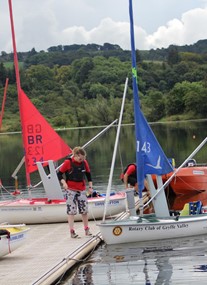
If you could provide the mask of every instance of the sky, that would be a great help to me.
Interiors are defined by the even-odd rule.
[[[94,43],[102,45],[105,43],[117,44],[122,48],[126,50],[130,50],[130,44],[128,0],[12,0],[13,14],[15,30],[17,51],[30,51],[33,47],[37,51],[43,50],[46,51],[50,46]],[[136,49],[145,50],[160,48],[167,48],[170,44],[181,45],[190,45],[196,43],[198,40],[207,39],[207,0],[133,0],[135,43]],[[4,51],[8,52],[12,52],[11,31],[9,13],[8,0],[0,0],[0,52]]]

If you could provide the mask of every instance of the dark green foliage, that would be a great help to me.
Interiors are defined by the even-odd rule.
[[[167,61],[169,65],[171,65],[179,63],[180,59],[180,58],[177,47],[175,46],[170,46],[168,52]]]
[[[127,76],[129,81],[123,119],[123,123],[133,123],[133,102],[131,72],[131,52],[122,50],[118,45],[106,43],[102,46],[96,44],[49,47],[47,51],[36,52],[34,48],[28,52],[18,53],[19,60],[21,83],[22,88],[33,103],[48,121],[55,127],[81,127],[95,125],[106,125],[118,118],[124,89],[124,84]],[[207,41],[203,40],[192,46],[179,47],[171,45],[168,49],[161,49],[146,51],[136,51],[137,58],[138,80],[139,93],[142,109],[148,120],[152,122],[167,119],[182,119],[182,116],[189,119],[206,118],[207,112],[207,55],[206,51]],[[3,90],[6,78],[9,77],[9,88],[7,94],[3,125],[3,130],[20,130],[18,99],[17,95],[13,62],[13,54],[2,52],[0,58],[0,102],[3,95]]]

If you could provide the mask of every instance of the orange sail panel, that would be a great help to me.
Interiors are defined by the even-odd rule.
[[[55,131],[40,113],[32,103],[22,89],[21,89],[19,101],[20,105],[20,112],[22,127],[25,156],[25,162],[27,165],[27,170],[29,173],[33,172],[37,170],[36,162],[44,162],[43,165],[47,165],[46,161],[51,160],[56,161],[66,156],[72,152],[71,148],[67,145],[64,141]]]

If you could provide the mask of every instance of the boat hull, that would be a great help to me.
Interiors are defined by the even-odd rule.
[[[98,224],[103,240],[108,244],[117,244],[133,242],[137,242],[155,240],[169,239],[174,238],[178,238],[203,234],[207,234],[207,215],[204,214],[200,215],[184,217],[179,217],[178,221],[175,219],[155,219],[155,222],[151,222],[145,219],[142,220],[142,222],[137,222],[137,216],[135,221],[130,219],[119,221],[115,221],[107,223],[102,223]]]
[[[0,201],[0,222],[16,223],[35,224],[67,222],[66,204],[65,200],[49,200],[46,198],[39,198],[35,199],[22,199],[11,201]],[[126,193],[118,193],[110,197],[110,202],[107,209],[106,216],[113,216],[122,212],[126,210]],[[89,213],[88,215],[90,220],[98,219],[102,219],[104,210],[104,205],[105,197],[96,197],[94,198],[88,198],[89,206]],[[78,213],[75,217],[75,221],[80,221],[82,216]]]
[[[173,192],[177,195],[188,194],[192,193],[193,194],[203,192],[207,190],[207,167],[205,166],[200,167],[198,166],[195,166],[191,167],[184,167],[180,169],[176,175],[172,180],[170,183],[170,186]],[[168,173],[170,174],[164,175],[162,177],[164,182],[171,177],[172,173]]]
[[[1,235],[0,238],[0,257],[2,257],[13,252],[15,250],[24,244],[26,239],[29,228],[25,226],[14,226],[16,225],[10,226],[4,226],[0,225],[0,229],[2,229],[6,230],[10,233],[10,237],[6,234]]]

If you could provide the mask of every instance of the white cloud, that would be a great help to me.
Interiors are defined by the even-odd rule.
[[[71,27],[64,30],[60,35],[61,39],[61,44],[74,44],[72,43],[81,44],[94,43],[102,45],[105,43],[118,44],[124,49],[130,49],[129,25],[129,23],[125,22],[116,22],[109,18],[104,18],[100,23],[100,25],[88,31],[83,27]],[[145,31],[139,27],[135,27],[135,31],[139,34],[139,40],[142,45],[144,49],[145,45],[147,35]]]
[[[182,45],[194,43],[201,39],[207,39],[207,8],[205,9],[197,8],[184,13],[181,20],[177,19],[170,20],[166,25],[158,28],[157,31],[150,35],[140,27],[134,26],[136,47],[138,49],[165,48],[172,44]],[[93,43],[102,44],[106,42],[114,44],[118,44],[124,49],[130,49],[129,28],[129,22],[116,22],[109,18],[104,18],[97,27],[88,31],[83,27],[71,27],[64,30],[61,35],[61,44],[71,44],[75,43],[80,44]]]
[[[157,47],[158,48],[167,47],[171,44],[182,44],[183,40],[183,26],[182,22],[176,19],[173,20],[168,22],[166,26],[163,26],[159,27],[157,31],[151,35],[147,36],[148,48],[153,48]]]
[[[207,7],[204,9],[202,9],[198,8],[185,13],[186,14],[183,14],[182,20],[184,24],[184,41],[188,43],[192,42],[193,41],[194,42],[200,39],[207,39],[207,28],[206,30],[207,24]]]
[[[183,14],[181,20],[175,19],[168,22],[166,26],[159,27],[157,31],[151,35],[148,36],[148,47],[158,48],[167,47],[171,44],[183,45],[188,44],[192,44],[196,42],[201,39],[207,39],[207,32],[206,28],[207,24],[207,9],[202,9],[198,8],[187,12]]]
[[[130,49],[130,41],[128,7],[127,0],[107,0],[103,1],[99,4],[94,0],[76,0],[75,2],[71,0],[36,0],[31,2],[28,0],[13,0],[13,8],[17,47],[17,51],[26,51],[30,50],[34,47],[37,51],[58,45],[84,44],[91,43],[102,44],[107,42],[120,45],[124,49]],[[145,21],[145,28],[136,21],[142,19],[143,15],[136,14],[141,11],[137,7],[137,2],[134,3],[135,43],[137,49],[165,48],[172,44],[182,45],[194,43],[201,39],[207,39],[207,1],[197,0],[181,0],[183,12],[179,11],[180,19],[178,16],[170,19],[166,24],[158,24],[159,17],[162,17],[158,10],[155,15],[148,20],[150,28],[147,28]],[[8,52],[12,51],[11,40],[11,35],[7,0],[0,0],[0,21],[5,24],[0,26],[0,51],[4,50]],[[145,0],[144,8],[140,3],[141,8],[145,9],[146,18],[152,16],[152,11],[149,0]],[[176,11],[176,6],[172,0],[159,0],[158,3],[164,5],[171,3],[170,17],[171,18],[173,6]],[[195,6],[195,3],[203,7],[190,9],[186,9],[188,2]],[[116,3],[120,3],[119,9],[114,12],[114,8]],[[168,11],[167,7],[162,6],[164,11]]]

